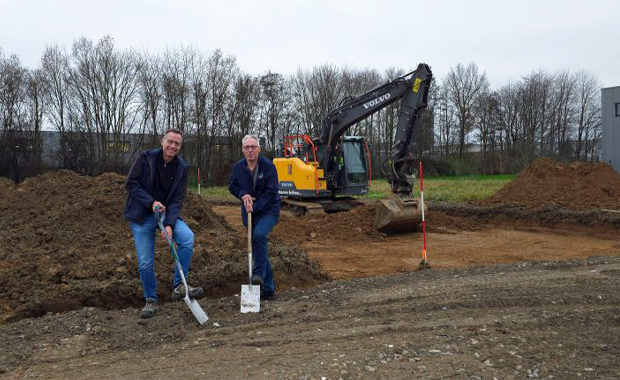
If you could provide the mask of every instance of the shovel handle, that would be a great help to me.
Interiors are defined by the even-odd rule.
[[[164,216],[165,218],[165,213],[160,213],[156,207],[155,214],[156,212],[156,220],[159,228],[165,237],[169,245],[170,251],[173,257],[175,264],[180,275],[185,288],[186,294],[186,298],[190,299],[189,298],[188,286],[183,271],[182,267],[180,263],[180,260],[175,249],[173,240],[170,238],[163,224]]]
[[[252,213],[250,212],[248,213],[247,213],[248,235],[248,249],[249,277],[249,283],[251,286],[252,270],[252,217]]]

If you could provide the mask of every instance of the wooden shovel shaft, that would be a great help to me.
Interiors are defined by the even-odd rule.
[[[248,231],[248,255],[249,269],[248,273],[249,279],[249,285],[252,285],[251,281],[252,275],[252,214],[250,211],[247,215]]]

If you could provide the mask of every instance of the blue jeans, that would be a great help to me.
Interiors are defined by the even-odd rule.
[[[157,288],[157,281],[154,268],[154,255],[155,236],[160,234],[155,217],[155,215],[148,216],[143,224],[139,224],[131,222],[130,225],[133,235],[141,281],[143,289],[143,294],[145,298],[154,298],[158,303]],[[193,253],[194,234],[191,230],[181,219],[178,218],[173,228],[173,239],[177,244],[177,253],[187,281],[190,263]],[[182,281],[176,265],[174,265],[174,270],[173,287],[179,285]]]
[[[266,292],[275,292],[275,287],[272,269],[267,252],[267,236],[278,221],[278,216],[272,215],[263,215],[253,220],[252,241],[253,259],[254,263],[252,276],[260,276],[264,281],[263,290]]]

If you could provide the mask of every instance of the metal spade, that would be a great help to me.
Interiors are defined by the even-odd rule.
[[[252,261],[252,214],[248,212],[248,244],[249,284],[241,286],[241,298],[240,313],[256,313],[260,312],[260,286],[251,284],[253,262]]]
[[[184,300],[197,320],[201,325],[208,321],[208,317],[207,315],[196,300],[189,297],[189,290],[176,250],[174,246],[174,242],[170,238],[167,233],[163,225],[163,220],[164,214],[157,212],[157,221],[159,228],[165,236],[170,246],[170,250],[175,262],[175,264],[180,274],[184,287],[186,295],[185,294]]]

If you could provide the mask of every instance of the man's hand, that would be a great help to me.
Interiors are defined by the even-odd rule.
[[[170,240],[172,240],[173,236],[172,228],[170,226],[166,226],[165,229],[166,232],[167,233],[165,235],[163,231],[160,231],[161,235],[164,240],[166,240],[166,235],[167,234]]]
[[[162,213],[166,211],[166,207],[160,202],[155,200],[152,206],[153,213],[159,212],[157,213]]]
[[[243,202],[247,213],[248,212],[249,213],[253,211],[253,200],[251,196],[252,195],[246,194],[242,196],[241,199]]]

